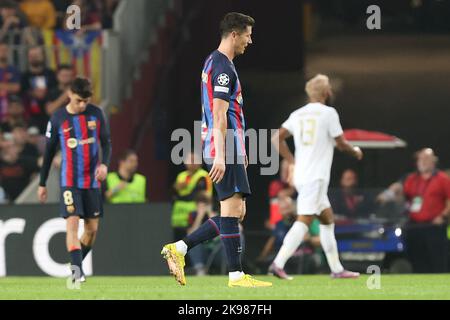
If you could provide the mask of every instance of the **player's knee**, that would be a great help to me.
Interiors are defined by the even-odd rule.
[[[226,200],[221,203],[221,216],[226,217],[234,217],[241,218],[243,215],[244,208],[243,201],[239,199],[233,197]]]

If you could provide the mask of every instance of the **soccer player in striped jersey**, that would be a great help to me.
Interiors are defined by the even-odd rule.
[[[220,235],[226,254],[229,272],[228,287],[269,287],[272,283],[257,280],[243,272],[241,261],[241,255],[242,249],[238,222],[243,220],[246,210],[245,198],[251,194],[246,168],[248,163],[245,147],[245,123],[243,111],[243,102],[241,86],[237,72],[233,62],[235,57],[244,53],[248,45],[252,43],[251,36],[254,19],[241,13],[232,12],[227,14],[221,22],[221,42],[218,49],[214,51],[207,57],[202,72],[202,84],[201,95],[203,110],[202,124],[203,128],[203,155],[220,202],[221,216],[212,218],[207,221],[194,232],[178,242],[164,246],[162,253],[167,262],[171,272],[182,286],[186,284],[184,272],[184,257],[188,250],[203,242],[214,238]],[[227,129],[233,131],[229,138],[226,133]]]
[[[82,266],[82,261],[90,251],[95,241],[99,220],[103,215],[103,210],[100,183],[106,179],[111,151],[110,133],[102,109],[89,103],[92,93],[90,80],[83,78],[76,78],[72,83],[68,91],[70,101],[68,105],[57,110],[52,116],[48,124],[46,134],[47,141],[43,164],[40,175],[40,184],[38,190],[38,198],[42,204],[47,200],[47,191],[46,184],[51,164],[59,145],[62,157],[61,170],[61,189],[60,216],[66,219],[66,245],[71,258],[71,264],[73,281],[85,282]],[[78,237],[79,219],[84,219],[84,232],[80,240]],[[102,153],[102,158],[100,163],[100,149]]]

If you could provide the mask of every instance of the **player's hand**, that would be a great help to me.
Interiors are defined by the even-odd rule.
[[[213,165],[209,173],[209,175],[211,179],[214,183],[218,183],[223,179],[225,172],[225,162],[224,160],[217,157],[216,157],[213,163]]]
[[[47,200],[47,188],[45,187],[39,186],[37,192],[38,199],[40,202],[41,203],[45,203]]]
[[[362,160],[363,156],[363,152],[362,151],[359,147],[356,146],[353,148],[355,152],[355,156],[357,160]]]
[[[99,181],[104,181],[106,179],[108,171],[108,168],[103,164],[102,164],[98,166],[95,173],[95,179]]]

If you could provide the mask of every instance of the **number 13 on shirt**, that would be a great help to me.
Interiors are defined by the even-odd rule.
[[[300,119],[300,125],[301,129],[300,132],[301,137],[301,141],[303,145],[311,145],[313,144],[315,140],[316,128],[316,120],[314,119]]]

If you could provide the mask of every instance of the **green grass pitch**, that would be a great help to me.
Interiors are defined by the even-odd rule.
[[[256,278],[263,280],[273,281],[273,287],[267,288],[227,288],[227,277],[223,276],[187,277],[187,286],[183,287],[179,286],[172,277],[167,276],[155,277],[90,277],[86,283],[82,285],[80,290],[67,290],[65,279],[42,277],[14,277],[0,278],[0,299],[107,299],[182,300],[187,299],[202,300],[277,299],[287,300],[310,299],[450,299],[450,274],[448,275],[381,275],[381,289],[368,290],[367,285],[368,275],[364,275],[359,279],[332,279],[326,275],[297,275],[293,281],[284,281],[268,276],[261,276]]]

